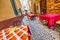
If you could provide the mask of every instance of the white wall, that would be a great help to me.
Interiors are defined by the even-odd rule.
[[[20,0],[22,7],[23,12],[24,10],[28,10],[29,13],[29,0]]]

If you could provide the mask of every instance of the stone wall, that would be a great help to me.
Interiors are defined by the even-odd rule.
[[[58,13],[60,13],[60,0],[47,0],[47,12]]]

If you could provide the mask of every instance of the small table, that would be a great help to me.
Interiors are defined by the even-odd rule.
[[[31,19],[32,19],[34,15],[35,18],[36,14],[28,14],[28,15],[30,18]]]
[[[51,14],[47,13],[47,14],[40,15],[39,19],[43,20],[47,20],[48,22],[48,26],[51,28],[54,22],[58,21],[59,19],[60,21],[60,14],[55,13],[57,14]]]
[[[31,40],[32,36],[31,32],[28,25],[20,25],[22,26],[18,26],[17,25],[16,30],[14,30],[11,34],[10,31],[9,32],[10,28],[6,28],[2,30],[0,30],[0,40],[27,40],[25,39],[30,40]],[[12,31],[13,30],[11,30],[11,31]]]

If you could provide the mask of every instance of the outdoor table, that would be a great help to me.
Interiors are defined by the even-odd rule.
[[[28,15],[30,18],[31,19],[37,15],[35,14],[28,14]]]
[[[5,28],[7,29],[0,30],[0,40],[31,40],[31,33],[29,27],[26,25],[22,25],[15,28],[17,29],[15,30],[11,33],[9,32],[10,28]]]
[[[57,14],[48,13],[46,14],[40,15],[39,19],[42,20],[47,20],[48,22],[48,26],[51,28],[54,22],[58,21],[59,19],[60,21],[60,14],[56,13]]]

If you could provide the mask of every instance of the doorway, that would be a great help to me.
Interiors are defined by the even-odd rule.
[[[40,3],[40,10],[41,14],[45,14],[47,9],[46,8],[46,0],[41,0]]]

